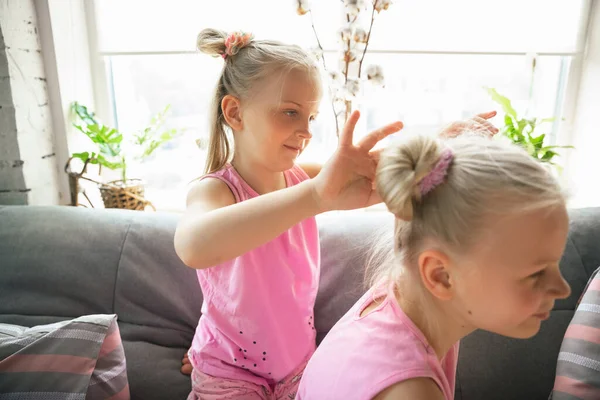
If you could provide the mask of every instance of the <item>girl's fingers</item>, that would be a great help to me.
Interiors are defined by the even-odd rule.
[[[360,113],[358,111],[354,111],[350,116],[346,122],[340,136],[339,145],[340,147],[347,146],[349,147],[353,145],[353,135],[355,127],[357,122],[360,117]]]
[[[488,121],[480,117],[474,117],[473,120],[475,123],[480,125],[486,130],[490,131],[490,133],[494,134],[500,131],[497,128],[492,124]]]
[[[358,147],[365,151],[369,151],[380,141],[391,134],[400,131],[403,127],[403,123],[399,121],[394,123],[387,125],[368,134],[359,142]]]
[[[476,117],[478,117],[482,118],[486,120],[492,118],[497,115],[497,112],[495,111],[488,111],[490,112],[481,113],[476,115]]]
[[[181,373],[185,374],[186,375],[191,375],[193,368],[191,364],[186,364],[181,367]]]

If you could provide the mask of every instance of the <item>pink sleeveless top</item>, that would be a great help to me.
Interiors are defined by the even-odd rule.
[[[385,389],[397,383],[413,378],[430,378],[434,380],[442,392],[446,400],[452,400],[454,396],[458,351],[458,342],[454,345],[441,361],[440,361],[422,333],[400,308],[391,291],[385,296],[385,290],[376,292],[370,289],[332,329],[318,348],[305,369],[296,398],[298,400],[370,400]],[[364,316],[360,316],[363,310],[381,295],[384,295],[379,306]]]
[[[190,359],[193,367],[209,375],[222,378],[248,381],[265,386],[279,382],[310,357],[314,351],[316,332],[314,328],[313,310],[318,287],[320,258],[319,239],[315,217],[300,222],[273,240],[230,261],[197,272],[204,299],[201,316],[190,351]],[[203,177],[221,180],[228,185],[237,203],[259,196],[241,177],[231,165],[227,165],[224,169]],[[299,166],[283,172],[288,188],[310,178]]]

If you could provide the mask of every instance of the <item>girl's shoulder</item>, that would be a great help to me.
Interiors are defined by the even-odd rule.
[[[221,199],[226,201],[227,203],[232,204],[240,201],[241,197],[240,192],[243,191],[243,183],[238,175],[229,163],[219,170],[202,176],[190,183],[188,191],[188,205],[190,199],[203,198],[207,196],[212,199]]]
[[[206,177],[209,179],[198,179],[190,183],[186,199],[186,205],[188,208],[193,205],[204,205],[208,206],[212,205],[222,207],[236,203],[236,198],[234,193],[226,182],[220,179],[211,177]]]

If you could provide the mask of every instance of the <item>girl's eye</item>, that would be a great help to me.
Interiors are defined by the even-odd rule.
[[[316,116],[311,116],[309,120],[310,122],[314,122],[316,120]]]
[[[285,114],[290,117],[295,117],[298,113],[297,111],[293,110],[285,110],[284,113]]]
[[[545,274],[546,270],[544,269],[541,270],[529,276],[530,279],[532,279],[536,280],[540,278]]]

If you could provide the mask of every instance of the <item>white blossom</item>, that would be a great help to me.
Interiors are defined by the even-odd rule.
[[[360,43],[366,43],[368,35],[366,31],[362,28],[361,27],[357,27],[354,32],[354,36],[353,38],[355,42]]]
[[[351,100],[355,98],[359,95],[361,87],[360,84],[360,80],[353,78],[348,78],[344,88],[346,97],[347,100]]]
[[[378,65],[369,65],[367,68],[366,72],[367,78],[371,83],[377,86],[384,86],[385,81],[382,67]]]
[[[310,11],[310,5],[309,0],[296,0],[296,5],[297,9],[296,11],[298,15],[304,15]]]
[[[342,114],[346,111],[346,107],[345,100],[343,97],[336,96],[333,101],[333,105],[336,116]]]
[[[347,41],[351,39],[353,35],[353,26],[349,24],[340,29],[338,32],[338,36],[343,42]]]
[[[341,61],[346,64],[348,64],[356,60],[358,56],[357,55],[356,51],[352,50],[347,50],[349,51],[342,52],[341,57]]]
[[[317,60],[321,60],[323,57],[323,50],[319,47],[314,47],[310,49],[310,50],[313,55]]]
[[[363,0],[344,0],[344,4],[346,11],[346,13],[352,17],[357,17],[361,10],[365,9],[365,1]]]
[[[374,7],[375,9],[378,13],[382,11],[383,10],[387,10],[391,4],[393,2],[390,0],[375,0]]]
[[[330,84],[334,85],[341,86],[343,81],[343,77],[341,73],[337,71],[329,70],[331,71],[327,71],[327,76],[330,83]]]

